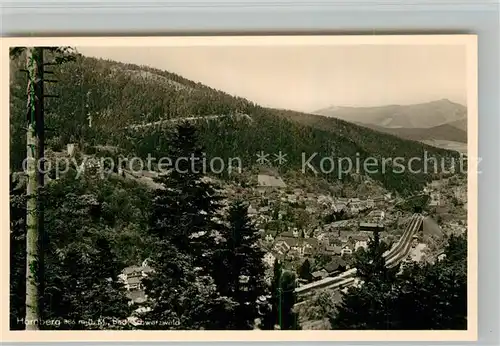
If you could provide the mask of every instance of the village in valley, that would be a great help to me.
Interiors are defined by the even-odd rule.
[[[420,195],[409,198],[403,198],[382,190],[379,194],[363,197],[337,197],[330,194],[307,192],[302,188],[290,188],[278,174],[257,174],[253,184],[226,184],[223,189],[226,194],[247,201],[249,216],[261,235],[259,245],[265,252],[264,261],[267,267],[266,282],[271,284],[273,265],[277,259],[287,270],[297,273],[295,290],[298,294],[297,309],[307,309],[312,295],[328,292],[333,301],[341,301],[341,291],[356,283],[356,279],[338,282],[337,278],[352,277],[354,253],[366,250],[375,230],[379,232],[381,240],[389,244],[396,244],[404,237],[405,229],[409,229],[415,210],[422,215],[422,220],[413,232],[406,252],[399,256],[399,261],[434,262],[442,258],[445,236],[464,234],[467,228],[467,202],[466,177],[457,175],[433,181],[426,186]],[[142,264],[125,268],[120,277],[128,292],[130,303],[137,307],[135,316],[129,317],[132,322],[138,319],[141,313],[148,310],[142,305],[148,301],[140,281],[152,271],[146,260]],[[314,321],[307,320],[307,313],[301,313],[301,324],[303,329],[328,329],[326,320]],[[258,304],[264,304],[269,297],[261,297]],[[146,180],[151,180],[150,174],[141,177]]]

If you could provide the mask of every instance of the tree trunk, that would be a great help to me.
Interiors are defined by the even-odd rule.
[[[41,246],[42,233],[40,227],[44,225],[40,217],[40,188],[43,184],[43,170],[37,169],[38,162],[43,153],[43,48],[27,48],[28,92],[27,115],[27,164],[26,168],[27,174],[27,213],[26,226],[27,230],[26,237],[26,311],[25,324],[27,330],[38,330],[40,319],[40,293]]]

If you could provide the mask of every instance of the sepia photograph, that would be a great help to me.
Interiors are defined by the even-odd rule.
[[[9,118],[10,240],[5,233],[3,245],[8,254],[4,276],[9,288],[9,331],[19,335],[25,331],[47,331],[55,333],[105,331],[109,332],[156,331],[249,332],[237,335],[242,341],[268,331],[277,340],[288,331],[308,332],[325,335],[322,340],[333,340],[343,331],[384,331],[382,339],[394,332],[460,331],[463,338],[477,330],[477,175],[480,166],[477,154],[477,51],[475,35],[421,35],[417,36],[332,36],[100,38],[23,40],[5,41],[3,74]]]

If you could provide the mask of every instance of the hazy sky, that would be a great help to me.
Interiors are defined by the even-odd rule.
[[[121,48],[78,47],[79,51],[85,55],[150,66],[178,74],[184,77],[250,100],[264,106],[292,109],[302,111],[312,111],[331,106],[367,106],[393,104],[410,104],[447,98],[455,102],[466,104],[466,46],[420,45],[365,45],[351,46],[330,45],[299,47],[288,46],[272,47],[233,47],[229,46],[205,47],[149,47],[141,48],[125,47]]]

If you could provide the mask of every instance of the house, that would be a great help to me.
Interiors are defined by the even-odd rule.
[[[277,253],[282,254],[284,254],[290,251],[291,249],[296,247],[297,245],[298,240],[296,238],[284,237],[281,236],[276,239],[276,241],[274,245],[274,249]]]
[[[467,191],[465,188],[461,187],[456,187],[453,192],[454,192],[454,197],[458,199],[459,201],[463,201],[462,202],[467,200]]]
[[[250,281],[250,277],[246,275],[241,275],[239,276],[240,290],[243,291],[248,291],[248,284]]]
[[[443,181],[441,180],[435,180],[431,181],[428,185],[432,188],[434,189],[438,188],[443,185]]]
[[[342,210],[346,211],[348,209],[347,206],[347,201],[346,203],[340,202],[338,202],[332,205],[332,209],[336,212],[341,212]]]
[[[257,210],[250,205],[248,208],[248,215],[256,215],[258,213]]]
[[[380,222],[384,220],[385,216],[385,212],[381,210],[372,210],[367,216],[367,218],[375,222]]]
[[[134,266],[126,267],[123,271],[121,275],[119,275],[119,279],[123,282],[125,286],[128,291],[138,290],[142,289],[141,283],[142,279],[152,272],[153,272],[153,269],[147,265],[147,260],[143,261],[144,266]]]
[[[344,271],[345,271],[347,267],[347,262],[346,264],[345,260],[338,256],[337,256],[332,259],[332,261],[325,265],[323,268],[330,276],[339,272]]]
[[[343,245],[341,252],[341,256],[347,255],[351,255],[352,254],[352,250],[349,246],[345,245],[344,247]]]
[[[274,250],[280,254],[285,254],[302,256],[308,254],[310,255],[318,246],[318,241],[313,238],[309,238],[305,239],[292,237],[283,237],[281,236],[276,239],[276,242],[274,246]]]
[[[319,195],[317,198],[317,202],[320,204],[331,204],[332,200],[332,198],[328,196],[324,195]]]
[[[263,206],[265,207],[261,207],[259,210],[260,213],[268,213],[270,210],[271,209],[267,206]]]
[[[286,187],[286,185],[283,180],[279,176],[275,176],[263,174],[259,174],[257,177],[259,187],[264,188],[275,187],[282,188]]]
[[[268,266],[271,267],[273,266],[276,259],[276,258],[271,252],[267,252],[264,256],[263,259],[264,263]]]
[[[142,289],[141,288],[141,277],[135,276],[127,278],[127,289],[131,291],[138,290]]]
[[[285,211],[281,211],[281,209],[278,213],[278,219],[280,220],[284,219],[283,218],[286,214],[286,212]]]
[[[78,149],[78,145],[74,143],[68,143],[67,146],[67,152],[68,156],[73,157]]]
[[[326,246],[325,250],[325,254],[332,255],[340,255],[342,252],[342,247],[338,246],[328,245],[330,246]]]
[[[351,213],[356,214],[360,212],[363,208],[361,200],[358,198],[351,198],[348,203],[347,206]]]
[[[298,252],[302,255],[311,255],[318,249],[319,245],[319,243],[317,239],[313,238],[304,238],[301,243],[301,247]]]
[[[322,269],[323,270],[316,271],[311,274],[314,281],[323,279],[329,276],[328,272],[326,270]]]
[[[135,304],[141,304],[147,301],[147,297],[144,291],[140,290],[131,290],[133,291],[128,291],[126,294],[127,298],[131,301],[129,303],[130,305]]]
[[[373,200],[374,204],[379,207],[384,205],[385,204],[385,200],[384,196],[376,196],[378,197],[374,197]]]
[[[343,220],[339,221],[336,221],[327,225],[326,228],[332,231],[337,232],[340,236],[340,233],[341,231],[350,230],[351,223],[350,220]]]
[[[321,244],[325,246],[326,246],[330,245],[329,238],[328,234],[326,233],[320,233],[316,238],[319,242]]]
[[[306,207],[305,211],[310,214],[312,214],[316,212],[316,209],[313,207],[307,206],[309,207]]]
[[[373,199],[367,199],[365,202],[366,207],[370,209],[375,207],[375,201],[374,203]]]
[[[288,231],[280,233],[280,237],[285,238],[295,238],[299,236],[298,232],[299,231],[295,232],[292,230],[293,231]]]
[[[317,239],[313,238],[304,238],[303,241],[304,244],[306,244],[306,246],[309,246],[316,249],[317,248],[319,247],[319,241]]]
[[[366,241],[356,241],[355,246],[355,251],[354,249],[355,253],[358,249],[363,248],[366,250],[368,247],[368,242]]]
[[[274,239],[274,237],[270,234],[269,233],[265,235],[265,241],[268,242],[272,242]]]

